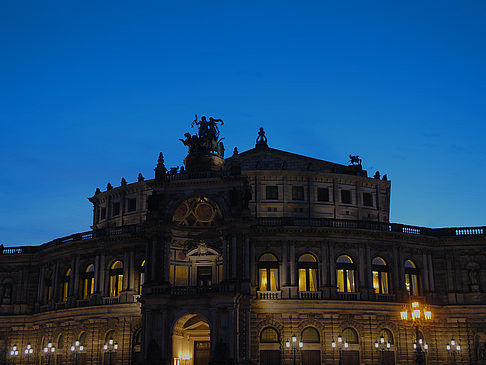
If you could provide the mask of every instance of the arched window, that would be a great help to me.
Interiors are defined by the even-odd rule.
[[[141,263],[140,267],[139,268],[139,286],[138,293],[141,294],[142,292],[142,285],[144,284],[145,280],[145,266],[146,260],[144,259]]]
[[[69,286],[71,273],[71,269],[69,267],[65,272],[65,273],[62,280],[61,289],[61,302],[66,302],[68,298],[69,292]]]
[[[348,327],[349,328],[344,329],[342,333],[343,342],[346,342],[350,344],[357,344],[359,343],[358,336],[357,332],[352,328]]]
[[[384,342],[387,343],[393,344],[393,336],[390,330],[386,329],[382,329],[380,332],[380,338],[382,337],[384,338]]]
[[[64,341],[63,336],[61,333],[58,338],[57,345],[57,349],[63,349]]]
[[[337,280],[337,288],[338,292],[356,292],[357,290],[355,281],[355,265],[352,259],[347,255],[342,255],[337,258],[336,264]]]
[[[260,335],[260,342],[263,343],[278,343],[279,341],[279,335],[277,331],[273,328],[271,327],[267,327],[262,330],[262,331]]]
[[[373,286],[375,293],[380,294],[389,294],[388,269],[387,263],[383,258],[379,257],[375,257],[372,261],[372,274]]]
[[[110,268],[109,274],[110,278],[110,287],[109,296],[114,297],[119,296],[123,286],[123,264],[121,261],[117,260],[118,261],[114,261]]]
[[[318,285],[318,276],[317,274],[318,270],[317,261],[313,255],[309,254],[304,254],[299,257],[298,263],[299,285],[299,291],[317,291]]]
[[[89,264],[86,268],[83,274],[83,299],[87,299],[91,297],[91,296],[94,292],[94,266],[93,264]]]
[[[278,260],[273,254],[267,253],[260,257],[258,266],[259,268],[259,291],[277,291],[279,287],[278,282]]]
[[[418,270],[415,263],[411,260],[406,260],[404,265],[405,269],[405,286],[410,295],[415,296],[419,295],[419,279]]]
[[[320,336],[318,332],[315,328],[311,327],[308,327],[303,330],[301,335],[302,341],[302,342],[307,343],[319,343],[320,341]]]
[[[78,341],[79,339],[80,345],[84,346],[85,350],[86,349],[87,343],[87,336],[86,332],[82,332],[79,336]]]

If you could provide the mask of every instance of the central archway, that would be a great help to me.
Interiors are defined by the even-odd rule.
[[[173,328],[172,341],[172,349],[173,359],[172,363],[175,365],[208,365],[210,357],[210,329],[209,324],[206,319],[196,314],[189,314],[180,318],[175,324]]]

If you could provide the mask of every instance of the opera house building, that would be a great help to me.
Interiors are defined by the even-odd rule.
[[[125,181],[99,189],[89,199],[93,206],[93,221],[89,231],[77,233],[36,246],[0,247],[0,364],[98,364],[197,365],[220,364],[298,365],[343,364],[486,364],[486,227],[428,228],[389,222],[391,182],[379,173],[365,171],[358,156],[351,156],[348,164],[338,164],[271,148],[263,129],[259,131],[255,147],[245,152],[236,149],[226,157],[220,131],[222,120],[203,117],[194,121],[195,127],[180,140],[189,149],[182,168],[166,168],[162,153],[154,166],[155,176]]]

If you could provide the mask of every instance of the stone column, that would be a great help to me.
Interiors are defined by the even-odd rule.
[[[423,271],[423,276],[422,274],[423,280],[423,284],[425,293],[429,292],[429,282],[428,265],[428,261],[427,257],[426,252],[424,252],[422,253]]]
[[[256,278],[256,262],[257,258],[255,256],[255,243],[252,239],[250,242],[250,261],[251,269],[250,267],[251,285],[253,286],[257,285]]]
[[[128,290],[128,283],[131,267],[129,263],[129,255],[128,251],[125,251],[124,253],[123,264],[123,285],[122,290],[124,291]]]
[[[103,254],[102,253],[99,257],[99,267],[96,269],[99,270],[99,292],[101,296],[105,296],[105,255]]]
[[[73,292],[72,296],[77,297],[79,296],[79,292],[80,276],[80,260],[79,256],[76,256],[74,271],[74,279]]]
[[[400,272],[399,265],[399,255],[397,247],[393,247],[393,272],[392,270],[393,277],[393,291],[398,294],[401,289],[400,284],[399,276]]]
[[[164,259],[164,269],[163,273],[164,273],[163,281],[166,283],[170,283],[170,255],[171,239],[165,236],[164,241],[164,253],[163,251]]]
[[[295,242],[293,241],[291,242],[290,243],[290,284],[292,286],[296,286],[297,284],[296,266],[295,247]]]
[[[148,267],[148,268],[150,272],[150,280],[153,281],[158,281],[156,269],[157,270],[158,259],[157,252],[157,239],[153,237],[151,244],[151,250],[150,255],[147,255],[148,260],[149,258],[150,267]]]
[[[59,293],[60,287],[59,289],[60,284],[59,271],[59,263],[55,262],[53,266],[53,277],[52,298],[55,303],[59,300]]]
[[[288,286],[289,284],[288,269],[288,241],[284,239],[282,247],[282,286]]]
[[[136,270],[138,269],[135,264],[134,253],[133,248],[129,253],[129,273],[128,288],[126,289],[133,291],[135,290],[135,278],[138,271]]]
[[[329,266],[330,286],[331,286],[330,290],[331,298],[333,298],[337,297],[336,273],[336,271],[334,249],[334,243],[330,242],[332,243],[329,243],[329,254],[328,258]]]
[[[72,256],[71,261],[70,268],[71,270],[69,278],[68,291],[67,295],[68,297],[72,297],[74,292],[75,271],[76,262],[76,258]]]
[[[250,259],[250,246],[249,237],[245,235],[244,257],[244,280],[246,280],[246,281],[250,279],[250,263],[249,265]]]
[[[327,244],[321,241],[320,246],[321,252],[320,263],[321,283],[321,288],[325,287],[329,285],[329,276],[327,272],[328,268],[327,259]]]
[[[227,240],[223,239],[223,280],[228,280],[228,269],[229,263],[228,248],[228,244]]]
[[[94,267],[95,265],[94,276],[95,281],[94,285],[95,285],[94,291],[95,293],[99,293],[99,276],[100,258],[98,254],[95,258],[95,260]]]
[[[231,255],[231,279],[236,279],[237,275],[237,238],[234,234],[232,237],[231,246],[230,257]]]
[[[433,271],[433,267],[432,256],[430,252],[428,253],[429,271],[429,280],[430,288],[429,288],[431,292],[435,292],[434,276]]]
[[[44,302],[43,301],[43,297],[45,282],[45,272],[46,270],[44,266],[41,266],[39,270],[39,281],[38,286],[37,301],[40,303]]]

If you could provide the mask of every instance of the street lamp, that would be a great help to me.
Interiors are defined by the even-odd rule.
[[[79,340],[76,340],[74,344],[70,347],[70,351],[73,353],[74,359],[74,365],[77,365],[77,361],[78,353],[80,353],[84,350],[84,346],[81,344]]]
[[[425,354],[428,350],[428,346],[419,335],[419,326],[429,322],[432,318],[432,313],[430,309],[425,307],[421,307],[420,303],[415,301],[410,304],[410,307],[406,307],[402,310],[400,314],[403,321],[410,321],[415,329],[415,335],[414,350],[416,353],[416,360],[415,360],[417,364],[425,364],[426,360]]]
[[[53,346],[52,342],[48,342],[47,346],[43,348],[44,355],[47,356],[48,360],[48,365],[50,365],[50,359],[52,354],[54,354],[56,349],[55,346]]]
[[[27,360],[27,364],[30,364],[30,357],[33,353],[33,349],[31,345],[29,344],[31,343],[28,343],[24,351],[25,356],[26,354]]]
[[[112,365],[112,354],[116,352],[118,348],[118,344],[111,339],[110,339],[107,341],[109,342],[104,344],[103,348],[104,352],[109,354],[109,365]]]
[[[374,343],[375,348],[381,352],[381,365],[385,365],[385,357],[384,355],[385,351],[390,351],[391,349],[391,344],[387,341],[385,341],[385,339],[383,335],[382,335],[379,340],[375,341],[375,345]]]
[[[334,338],[331,344],[333,349],[333,352],[336,348],[338,349],[339,357],[339,365],[341,365],[343,364],[342,357],[342,353],[343,349],[347,350],[349,347],[349,343],[346,341],[343,342],[343,339],[341,335],[338,335],[337,340],[337,342],[334,341]]]
[[[297,338],[295,334],[293,334],[291,340],[292,338],[292,342],[293,360],[293,364],[296,365],[296,354],[297,342]],[[286,347],[290,349],[291,345],[290,341],[288,339],[286,342]],[[298,346],[299,348],[303,348],[303,342],[301,341],[299,341]]]
[[[449,356],[452,355],[453,360],[453,364],[456,365],[456,354],[460,352],[461,351],[461,347],[459,343],[458,345],[455,340],[452,338],[448,344],[446,346]]]
[[[19,353],[18,349],[16,345],[13,345],[12,350],[10,352],[10,356],[11,356],[13,360],[13,364],[15,364],[15,360],[16,358],[19,354]]]

